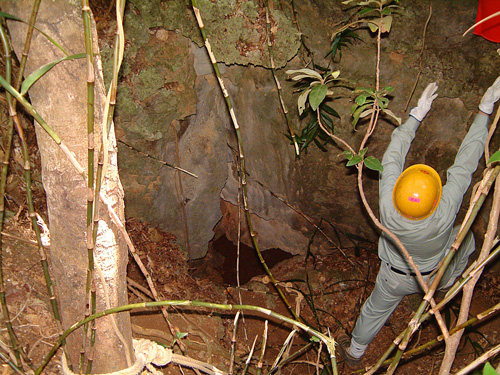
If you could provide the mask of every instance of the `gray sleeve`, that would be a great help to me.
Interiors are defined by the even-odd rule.
[[[415,136],[415,133],[421,122],[410,116],[408,120],[402,125],[395,129],[391,137],[391,141],[382,159],[383,171],[380,177],[379,184],[379,191],[381,215],[383,215],[384,207],[385,206],[384,202],[392,203],[392,190],[397,180],[404,168],[405,161],[408,151]]]
[[[468,188],[471,182],[473,174],[477,168],[479,161],[483,154],[488,132],[488,122],[489,116],[482,114],[478,114],[475,119],[461,145],[455,159],[453,166],[448,169],[446,185],[443,187],[442,200],[444,205],[449,206],[446,208],[456,213],[459,209],[464,195]]]

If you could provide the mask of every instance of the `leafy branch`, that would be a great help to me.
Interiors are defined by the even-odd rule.
[[[313,141],[321,150],[326,151],[324,147],[331,140],[328,133],[334,133],[334,124],[331,116],[341,119],[337,111],[326,103],[327,97],[331,97],[334,93],[333,89],[345,84],[343,79],[339,78],[340,72],[339,70],[322,75],[316,71],[308,68],[296,70],[287,70],[286,73],[292,76],[291,79],[298,82],[300,94],[298,100],[298,111],[300,116],[310,116],[310,119],[306,126],[302,129],[302,133],[295,138],[300,147],[300,151],[306,151],[309,144]],[[327,125],[328,132],[319,124],[322,122]]]
[[[386,96],[392,92],[394,88],[390,86],[386,86],[383,90],[377,91],[371,88],[359,88],[354,91],[354,93],[359,95],[355,98],[355,102],[351,108],[351,114],[353,118],[352,124],[355,130],[360,118],[363,118],[373,114],[376,109],[391,117],[399,123],[397,124],[401,124],[401,118],[396,116],[392,111],[388,109],[389,100]]]

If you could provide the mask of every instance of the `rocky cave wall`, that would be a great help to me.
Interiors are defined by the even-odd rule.
[[[125,28],[127,43],[116,112],[120,173],[126,196],[126,216],[140,219],[176,235],[179,243],[186,251],[189,246],[192,259],[206,255],[209,241],[223,235],[236,242],[238,213],[238,184],[235,137],[223,97],[204,47],[189,1],[129,0],[126,9]],[[301,214],[307,215],[318,225],[323,218],[322,227],[336,239],[332,224],[343,231],[375,241],[378,235],[365,212],[357,192],[355,168],[346,168],[341,148],[330,143],[325,153],[312,144],[298,159],[287,137],[287,127],[271,71],[266,40],[265,10],[259,1],[231,0],[198,0],[208,35],[240,123],[247,166],[249,203],[261,249],[280,248],[293,254],[305,253],[314,228]],[[463,38],[462,33],[475,22],[477,1],[432,1],[432,14],[423,43],[424,26],[429,15],[430,1],[399,1],[401,8],[395,16],[391,32],[385,35],[382,42],[381,84],[395,87],[390,109],[405,120],[426,84],[437,80],[439,95],[418,133],[407,161],[428,163],[439,171],[443,179],[472,120],[482,94],[498,75],[499,58],[494,44],[470,33]],[[361,40],[344,49],[340,62],[333,63],[327,55],[333,26],[351,13],[339,1],[293,0],[298,23],[293,21],[291,1],[273,1],[271,13],[276,69],[294,130],[299,133],[305,122],[298,118],[296,90],[284,71],[303,68],[314,57],[314,63],[337,70],[356,87],[374,87],[376,40],[368,31],[360,32]],[[345,96],[331,103],[342,117],[335,124],[335,132],[357,149],[367,125],[362,123],[353,131],[350,114],[352,94],[346,89]],[[392,120],[382,119],[368,145],[370,154],[380,159],[396,125]],[[101,50],[105,61],[110,59],[114,25],[105,14],[95,14],[101,24]],[[377,212],[377,174],[367,171],[364,177],[367,200]],[[196,176],[176,171],[158,160],[183,168]],[[331,246],[316,235],[313,246]],[[480,219],[474,230],[484,231],[486,219]],[[246,228],[243,224],[243,240],[248,243]],[[302,32],[307,49],[299,41]],[[410,96],[418,76],[415,94]]]

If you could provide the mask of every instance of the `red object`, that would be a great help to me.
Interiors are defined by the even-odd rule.
[[[500,43],[500,14],[488,20],[475,27],[474,34],[479,35],[490,41]],[[477,16],[476,23],[482,20],[495,13],[500,12],[500,0],[479,0]]]

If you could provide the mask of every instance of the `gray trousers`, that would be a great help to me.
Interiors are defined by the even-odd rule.
[[[364,304],[352,334],[352,341],[351,346],[356,343],[363,347],[368,345],[379,331],[404,297],[404,296],[416,293],[423,293],[416,277],[408,275],[401,275],[391,270],[390,265],[386,262],[382,261],[375,285],[374,289],[369,297]],[[467,266],[469,256],[475,251],[475,244],[473,234],[469,231],[457,253],[453,258],[448,267],[439,285],[439,288],[451,286],[455,279],[461,275]],[[423,276],[424,280],[430,284],[436,275]],[[458,228],[454,228],[454,236],[458,232]]]

